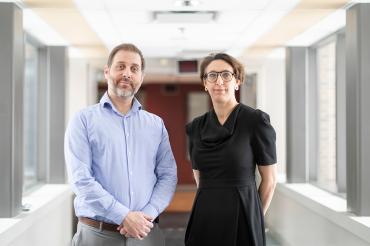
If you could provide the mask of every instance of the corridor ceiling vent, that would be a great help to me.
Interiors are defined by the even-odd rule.
[[[159,23],[210,23],[215,21],[218,14],[214,11],[156,11],[154,12],[153,13],[153,18],[154,22]]]

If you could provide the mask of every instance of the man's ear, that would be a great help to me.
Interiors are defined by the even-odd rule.
[[[109,78],[109,69],[108,65],[105,65],[104,68],[104,76],[107,81]]]

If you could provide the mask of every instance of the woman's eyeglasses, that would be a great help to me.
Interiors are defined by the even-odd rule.
[[[235,74],[229,71],[224,71],[220,72],[210,72],[204,75],[204,79],[211,83],[215,83],[217,80],[219,75],[220,75],[223,81],[226,82],[230,82]]]

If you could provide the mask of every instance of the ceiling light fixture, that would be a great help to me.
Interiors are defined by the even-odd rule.
[[[216,16],[217,16],[215,11],[158,11],[153,13],[154,17],[154,21],[158,23],[209,23],[216,20]]]

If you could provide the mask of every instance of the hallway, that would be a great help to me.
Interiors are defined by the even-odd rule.
[[[229,91],[239,103],[265,112],[276,134],[277,176],[270,179],[277,183],[272,200],[265,217],[267,246],[370,246],[370,240],[370,44],[370,0],[162,0],[0,0],[0,246],[69,246],[75,230],[76,208],[89,211],[85,216],[121,224],[128,211],[141,211],[150,207],[154,218],[167,206],[170,196],[164,204],[159,198],[154,206],[148,199],[157,198],[144,184],[159,184],[158,170],[163,171],[168,168],[158,168],[158,148],[150,140],[168,139],[173,155],[171,196],[175,188],[177,170],[177,191],[173,200],[159,218],[168,246],[183,246],[185,230],[196,189],[192,170],[191,143],[184,127],[196,118],[213,109],[212,95],[210,73],[220,78],[220,92]],[[107,91],[111,76],[106,70],[119,70],[121,66],[109,67],[109,55],[113,47],[122,43],[133,43],[142,50],[142,57],[127,74],[139,73],[142,87],[131,91],[141,106],[135,108],[155,114],[163,131],[154,138],[147,124],[135,124],[131,114],[119,113],[115,125],[104,124],[105,120],[98,120],[103,138],[87,138],[89,120],[78,122],[85,138],[73,133],[69,137],[82,149],[68,156],[86,155],[86,159],[75,158],[73,171],[68,171],[64,142],[67,125],[76,113],[91,106],[98,108],[100,99]],[[227,53],[240,61],[246,73],[238,86],[227,88],[236,76],[235,70],[213,69],[203,74],[201,64],[210,53]],[[97,188],[85,193],[93,197],[88,203],[75,201],[76,184]],[[227,158],[223,167],[229,171],[235,155],[231,152],[221,156]],[[252,164],[261,165],[253,153],[242,148],[241,155],[251,157]],[[253,128],[251,136],[243,139],[255,144],[259,129]],[[198,162],[213,166],[219,158],[206,158]],[[151,151],[150,166],[140,159]],[[254,121],[249,118],[236,136],[248,132],[243,127]],[[82,172],[89,177],[81,183]],[[98,165],[91,157],[102,158]],[[216,201],[226,197],[216,193]],[[71,180],[74,170],[81,171]],[[113,144],[112,137],[123,146]],[[226,146],[237,151],[235,144]],[[106,172],[105,178],[94,177]],[[114,109],[103,103],[103,109]],[[146,200],[140,206],[141,194]],[[146,150],[140,139],[149,146]],[[158,185],[167,189],[171,185]]]
[[[166,239],[166,246],[184,246],[184,241],[185,229],[188,219],[189,213],[185,212],[164,212],[160,217],[160,222],[159,224],[162,229]],[[267,231],[266,236],[266,246],[284,246],[275,239]]]

